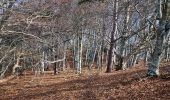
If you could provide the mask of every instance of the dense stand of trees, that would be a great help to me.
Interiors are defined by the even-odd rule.
[[[112,72],[112,70],[125,70],[134,66],[139,61],[144,61],[146,66],[148,67],[148,76],[158,76],[159,72],[160,62],[164,60],[168,61],[170,57],[170,1],[168,0],[93,0],[28,0],[2,0],[0,3],[0,68],[1,79],[7,73],[12,73],[13,67],[17,63],[25,69],[34,69],[35,72],[43,72],[51,67],[52,65],[55,75],[58,70],[66,70],[69,66],[74,69],[76,69],[76,73],[82,73],[82,68],[92,69],[94,66],[100,70],[106,70],[106,72]]]

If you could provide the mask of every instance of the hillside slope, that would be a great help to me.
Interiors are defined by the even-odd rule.
[[[146,68],[142,67],[135,67],[131,69],[124,71],[116,71],[110,74],[104,73],[97,73],[99,72],[95,71],[92,73],[86,73],[82,75],[77,75],[70,71],[71,72],[63,72],[55,76],[51,74],[53,72],[49,72],[43,75],[36,77],[27,72],[25,76],[23,76],[20,78],[11,80],[7,82],[0,83],[0,100],[116,100],[114,99],[123,100],[150,100],[154,99],[169,100],[170,98],[170,76],[168,73],[167,69],[169,69],[168,65],[164,67],[161,67],[161,73],[163,73],[160,77],[156,78],[147,78],[146,75]]]

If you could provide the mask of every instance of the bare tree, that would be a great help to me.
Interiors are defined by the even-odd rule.
[[[117,17],[118,6],[118,2],[120,1],[116,0],[114,1],[114,5],[113,18],[113,22],[114,20],[113,25],[113,29],[111,35],[111,39],[109,52],[108,57],[108,62],[106,71],[107,73],[111,72],[112,68],[112,58],[113,54],[114,42],[114,37],[117,31],[117,19],[118,15]]]
[[[153,51],[151,54],[151,56],[149,60],[148,67],[148,75],[151,76],[158,76],[159,74],[159,68],[161,59],[161,55],[163,51],[164,42],[165,42],[170,29],[169,26],[170,25],[168,21],[167,23],[168,17],[168,8],[169,10],[168,0],[157,0],[156,3],[156,11],[157,15],[156,24],[158,25],[154,26],[155,30],[155,36],[156,34],[155,39],[156,39]]]

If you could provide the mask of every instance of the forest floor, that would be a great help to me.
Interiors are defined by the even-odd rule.
[[[156,78],[148,78],[146,77],[147,69],[146,67],[141,67],[143,66],[139,65],[131,69],[130,69],[123,71],[114,71],[111,73],[106,73],[100,72],[94,69],[94,70],[90,72],[86,70],[84,70],[83,74],[79,75],[75,74],[72,70],[67,70],[69,71],[62,72],[57,75],[53,75],[52,72],[48,72],[43,75],[35,76],[30,73],[31,72],[26,72],[25,75],[19,78],[15,78],[7,81],[1,82],[0,83],[0,100],[170,100],[170,65],[166,64],[163,64],[163,67],[159,68],[161,69],[161,76]]]

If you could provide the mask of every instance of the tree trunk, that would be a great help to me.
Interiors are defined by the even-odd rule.
[[[113,17],[113,22],[114,20],[113,25],[113,29],[111,35],[110,50],[109,48],[108,61],[107,66],[106,73],[110,73],[112,70],[112,58],[113,54],[114,42],[114,36],[117,31],[117,16],[118,4],[118,0],[115,0],[114,3],[114,9],[113,14],[114,12]]]
[[[64,43],[64,58],[65,60],[63,62],[63,72],[65,70],[66,66],[66,51],[67,53],[66,49],[67,51],[67,46],[65,42]]]
[[[160,62],[160,58],[162,51],[163,45],[162,47],[163,43],[163,38],[164,40],[163,36],[158,36],[156,42],[155,46],[154,51],[151,55],[151,58],[148,60],[150,60],[148,64],[148,75],[151,76],[158,76],[159,74],[159,68]]]
[[[54,73],[55,76],[57,73],[57,63],[54,63],[53,69]]]
[[[149,53],[148,49],[145,50],[144,59],[144,66],[147,66],[148,58],[148,53]]]
[[[93,56],[91,64],[89,67],[90,70],[94,64],[96,55],[97,50],[97,46],[95,46],[95,50]]]
[[[104,41],[106,32],[105,21],[105,17],[103,17],[103,23],[102,36],[101,46],[100,51],[100,69],[101,71],[103,67],[103,63],[104,53]]]
[[[126,62],[124,62],[125,60],[124,61],[125,51],[125,40],[126,42],[124,35],[126,35],[128,29],[128,25],[127,25],[129,21],[129,17],[130,19],[129,14],[130,8],[128,4],[125,8],[126,13],[125,11],[124,27],[123,25],[124,28],[122,33],[120,33],[120,37],[121,35],[122,37],[118,42],[117,47],[118,47],[116,51],[118,55],[116,57],[116,61],[118,61],[114,63],[116,63],[115,67],[117,67],[114,69],[119,70],[125,69],[125,67],[127,66],[122,64]],[[127,1],[128,0],[124,1],[127,2]]]
[[[79,42],[79,47],[80,49],[79,54],[80,52],[79,57],[80,55],[79,60],[80,64],[79,65],[79,72],[81,75],[82,69],[82,56],[83,50],[83,46],[82,41],[83,43],[82,38],[82,33],[80,33]]]
[[[77,34],[77,38],[75,50],[75,64],[77,71],[78,74],[81,74],[82,60],[82,34],[80,33],[81,34]]]
[[[88,60],[89,50],[87,48],[86,53],[85,62],[85,66],[88,66],[88,62],[89,64]]]
[[[168,27],[166,30],[166,22],[168,15],[168,1],[166,0],[157,0],[157,16],[158,28],[156,29],[156,33],[155,33],[157,37],[156,36],[156,41],[153,53],[151,53],[151,56],[149,60],[148,67],[148,71],[147,75],[150,76],[159,76],[159,69],[160,63],[161,57],[160,59],[163,50],[164,40],[166,40],[166,37],[169,32],[170,27],[169,29]]]

